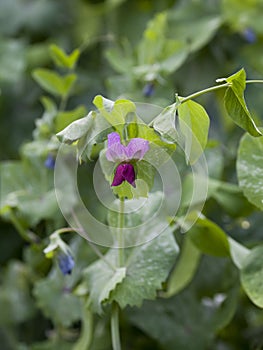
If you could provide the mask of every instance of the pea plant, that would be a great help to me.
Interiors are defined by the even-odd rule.
[[[209,217],[209,210],[214,201],[234,215],[244,217],[254,210],[263,210],[263,143],[262,132],[253,119],[246,105],[244,94],[247,84],[261,84],[263,80],[248,80],[244,68],[226,78],[216,79],[216,85],[196,92],[184,97],[175,92],[173,104],[163,107],[121,98],[114,101],[100,95],[95,96],[90,112],[82,105],[68,110],[69,97],[75,92],[76,68],[80,53],[77,49],[69,55],[55,45],[50,46],[50,55],[60,72],[39,68],[34,70],[33,78],[51,97],[42,97],[44,112],[41,118],[37,119],[32,141],[22,145],[21,160],[2,162],[1,167],[1,217],[12,223],[27,245],[23,256],[31,268],[15,263],[10,265],[4,287],[6,293],[12,288],[21,288],[21,292],[13,297],[20,300],[16,311],[8,304],[3,312],[22,321],[36,313],[36,307],[53,323],[45,349],[61,347],[77,350],[112,348],[116,350],[127,347],[127,329],[133,325],[154,339],[159,339],[163,347],[169,349],[175,344],[182,347],[188,331],[193,337],[199,334],[198,327],[193,328],[184,312],[188,308],[190,317],[207,330],[196,341],[196,348],[204,349],[211,341],[213,335],[225,327],[234,316],[241,289],[257,307],[263,308],[262,273],[263,245],[247,247],[232,237],[214,220]],[[224,91],[224,107],[229,119],[245,131],[239,143],[236,165],[238,184],[222,181],[214,176],[216,164],[212,162],[217,144],[208,138],[210,119],[204,107],[196,101],[200,96],[219,90]],[[203,255],[216,260],[220,271],[211,271],[206,266],[208,276],[218,278],[217,288],[199,300],[191,299],[191,289],[196,280]],[[154,76],[148,76],[144,94],[151,94],[158,75],[157,68]],[[163,328],[170,329],[169,317],[178,318],[180,327],[167,333]],[[138,336],[137,348],[143,348],[144,339]],[[230,276],[222,281],[222,270]],[[17,281],[19,270],[23,268],[23,275]],[[27,282],[33,284],[33,297]],[[31,349],[44,349],[41,345],[37,345]]]

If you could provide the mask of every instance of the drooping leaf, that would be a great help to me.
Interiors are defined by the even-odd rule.
[[[255,124],[249,111],[246,104],[244,97],[244,92],[246,85],[246,74],[244,69],[241,70],[229,77],[224,80],[231,84],[227,89],[225,94],[224,101],[226,109],[229,115],[237,125],[238,125],[249,133],[254,136],[261,136],[262,134]]]
[[[248,200],[260,209],[263,210],[263,137],[255,138],[248,134],[245,134],[241,139],[238,151],[237,166],[237,170],[239,185],[243,191]]]

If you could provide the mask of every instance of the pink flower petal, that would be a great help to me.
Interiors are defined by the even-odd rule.
[[[137,159],[140,160],[144,157],[145,153],[149,150],[149,141],[145,140],[141,138],[133,138],[125,148],[125,152],[127,157],[127,160]]]
[[[109,161],[116,162],[120,162],[125,160],[126,158],[125,150],[125,146],[121,144],[120,140],[120,136],[118,133],[114,132],[109,134],[108,135],[108,145],[106,153],[106,157]]]

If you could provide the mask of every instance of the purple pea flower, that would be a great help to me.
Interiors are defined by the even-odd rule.
[[[136,177],[135,173],[134,166],[131,162],[142,160],[145,154],[149,149],[149,141],[141,138],[132,138],[126,147],[121,142],[120,136],[117,132],[113,132],[108,135],[108,147],[106,153],[106,158],[112,162],[119,163],[116,168],[114,178],[111,186],[119,186],[122,182],[126,181],[136,188],[135,181]]]

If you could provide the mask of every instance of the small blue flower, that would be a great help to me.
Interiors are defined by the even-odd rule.
[[[247,28],[243,31],[242,35],[245,40],[249,43],[251,44],[255,42],[256,42],[257,38],[256,34],[253,29],[249,28]]]
[[[60,253],[58,256],[58,264],[61,271],[64,275],[71,274],[72,271],[74,267],[75,263],[74,259],[70,254]]]
[[[44,165],[45,163],[45,167],[49,169],[54,169],[55,165],[55,159],[53,155],[51,154],[49,154],[46,159]]]
[[[149,82],[144,86],[143,91],[143,96],[147,97],[151,97],[154,93],[154,84],[153,82]]]

